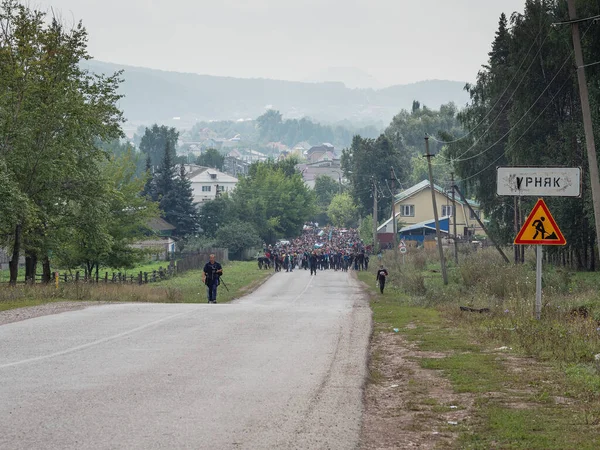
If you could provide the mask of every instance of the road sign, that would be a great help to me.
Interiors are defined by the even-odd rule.
[[[405,254],[407,253],[407,249],[406,246],[401,246],[399,250],[401,254]]]
[[[581,194],[581,168],[553,167],[497,167],[497,195],[508,196],[533,196],[544,197],[548,196],[579,197]]]
[[[529,215],[514,242],[515,244],[526,245],[565,245],[566,241],[545,203],[543,199],[539,199],[535,206]]]

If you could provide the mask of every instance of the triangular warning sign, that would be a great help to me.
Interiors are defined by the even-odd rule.
[[[530,245],[565,245],[566,241],[545,203],[543,199],[539,199],[524,224],[516,238],[513,244]]]

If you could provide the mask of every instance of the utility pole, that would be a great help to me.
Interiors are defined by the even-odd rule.
[[[430,187],[432,195],[432,199],[434,216],[436,227],[436,235],[441,265],[441,268],[444,285],[448,285],[448,278],[447,274],[442,242],[438,213],[433,180],[433,175],[432,171],[431,160],[432,156],[429,151],[429,138],[425,136],[426,150],[426,156],[428,163],[428,167]]]
[[[454,185],[455,187],[454,176],[454,172],[451,172],[452,196],[452,212],[453,226],[454,248],[454,254],[455,264],[458,265],[458,255],[457,228],[456,211],[455,192]]]
[[[583,121],[587,147],[587,151],[593,203],[596,234],[596,243],[600,247],[600,179],[594,139],[592,120],[589,101],[589,96],[582,51],[579,24],[576,11],[575,0],[568,0],[568,5],[569,15],[572,25],[572,32],[574,49],[583,117]]]
[[[459,188],[455,184],[454,188],[463,202],[468,208],[471,213],[475,218],[482,229],[486,234],[488,238],[500,253],[506,263],[510,263],[509,259],[505,254],[500,246],[492,240],[489,232],[483,223],[480,218],[475,212]],[[525,246],[520,246],[523,247]]]
[[[395,211],[395,183],[396,179],[394,170],[391,166],[390,171],[391,188],[392,200],[392,218],[394,242],[394,251],[397,251],[398,242],[397,229],[397,223]]]
[[[376,254],[378,247],[377,235],[378,221],[378,216],[377,218],[378,209],[377,188],[375,179],[372,179],[373,195],[373,239],[374,243],[373,244],[373,250]]]

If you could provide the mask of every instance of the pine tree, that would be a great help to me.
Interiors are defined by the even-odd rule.
[[[163,203],[164,198],[174,189],[175,167],[172,160],[169,142],[167,143],[165,152],[160,166],[155,175],[153,180],[154,188],[152,195],[153,200],[160,202],[161,211],[165,211]]]
[[[142,196],[149,198],[156,201],[155,194],[155,190],[154,177],[152,169],[152,165],[150,155],[146,159],[146,165],[145,169],[146,177],[146,182],[144,188],[142,192]]]
[[[174,182],[173,190],[168,193],[163,199],[165,204],[165,219],[170,223],[176,227],[174,235],[179,238],[183,238],[194,235],[198,231],[199,225],[199,214],[194,202],[193,191],[190,180],[186,176],[184,165],[181,165],[178,175]]]

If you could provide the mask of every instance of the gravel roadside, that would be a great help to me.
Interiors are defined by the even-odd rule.
[[[90,307],[112,303],[110,302],[102,302],[96,301],[92,302],[76,301],[63,301],[61,302],[53,302],[34,306],[12,309],[0,312],[0,326],[11,323],[27,320],[32,318],[78,310]]]

